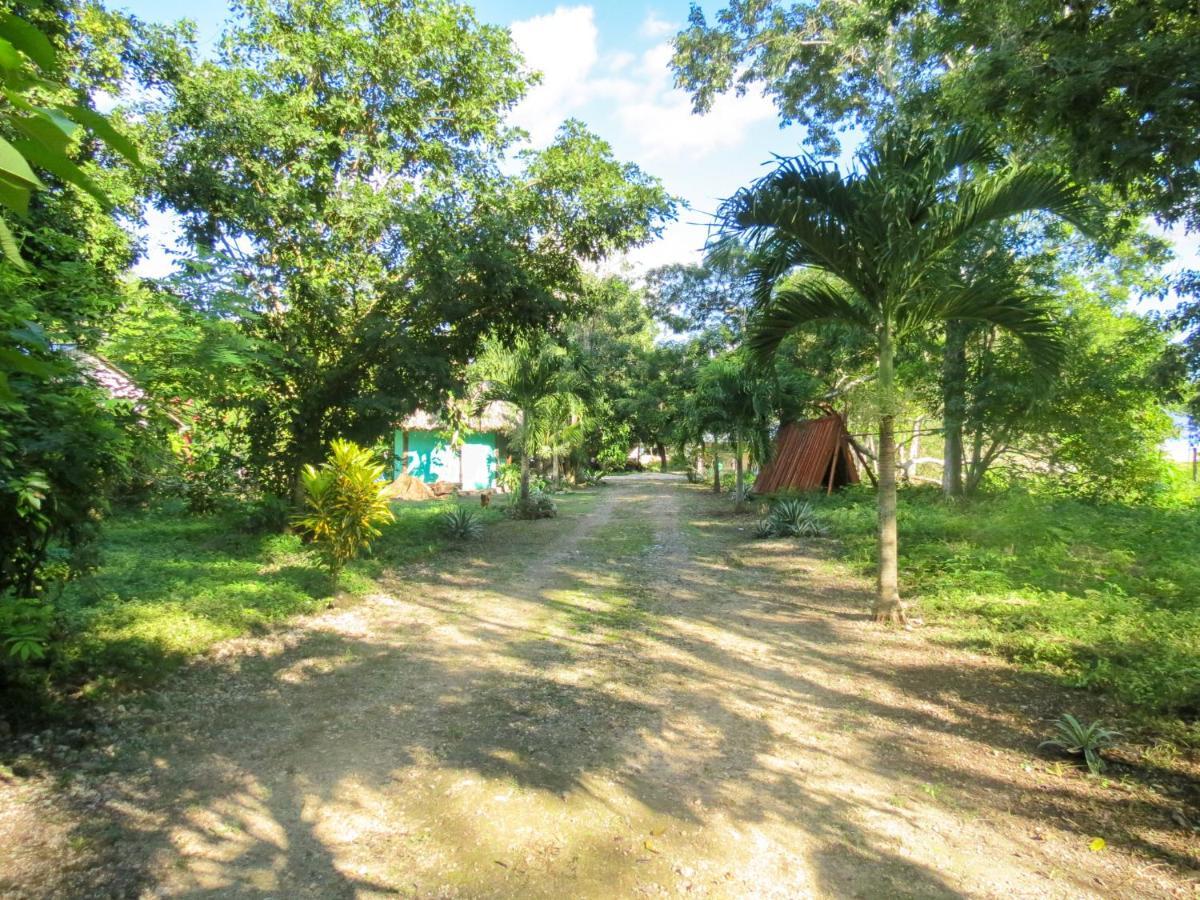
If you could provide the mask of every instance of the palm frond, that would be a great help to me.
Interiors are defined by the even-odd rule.
[[[1040,167],[1017,165],[998,172],[976,177],[962,186],[954,203],[946,205],[942,214],[930,224],[931,253],[940,254],[983,226],[1035,211],[1045,211],[1069,221],[1084,231],[1090,231],[1089,216],[1090,206],[1076,185],[1066,176]]]
[[[1047,376],[1057,373],[1066,355],[1067,349],[1061,330],[1046,297],[1007,281],[980,279],[973,282],[944,287],[935,301],[923,310],[917,304],[908,309],[909,317],[903,325],[914,328],[931,320],[966,320],[994,325],[1008,332],[1022,344],[1040,374]]]
[[[803,326],[829,322],[840,322],[872,331],[876,324],[875,314],[862,299],[843,282],[816,272],[805,272],[788,280],[772,297],[768,305],[761,309],[751,321],[745,345],[756,358],[763,359],[770,357],[790,333]]]

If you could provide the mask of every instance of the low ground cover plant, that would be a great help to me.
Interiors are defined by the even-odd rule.
[[[936,489],[913,488],[900,492],[902,590],[921,607],[927,621],[950,627],[946,640],[991,652],[1057,677],[1069,685],[1101,691],[1122,700],[1133,715],[1145,717],[1188,743],[1200,745],[1200,606],[1196,602],[1196,587],[1200,582],[1200,508],[1188,483],[1155,504],[1096,504],[1015,489],[966,501],[946,502]],[[812,500],[854,564],[864,573],[874,572],[876,522],[872,494],[866,487]]]

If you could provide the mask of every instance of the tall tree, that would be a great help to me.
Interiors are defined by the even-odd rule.
[[[1063,354],[1056,327],[1040,300],[982,279],[966,282],[953,262],[957,246],[981,228],[1032,210],[1048,210],[1079,222],[1085,209],[1075,188],[1063,177],[1024,165],[1011,164],[963,181],[950,177],[959,169],[996,159],[989,140],[969,130],[942,136],[898,130],[884,134],[858,156],[858,167],[849,172],[806,158],[785,159],[772,174],[732,197],[721,209],[725,233],[746,240],[757,252],[753,277],[762,309],[747,343],[759,356],[770,357],[793,330],[835,320],[870,332],[877,346],[879,422],[879,580],[874,615],[881,623],[906,621],[898,587],[894,418],[895,412],[894,362],[897,342],[935,321],[980,320],[1006,329],[1020,339],[1034,359],[1048,369]]]
[[[898,117],[974,123],[1010,145],[1071,168],[1078,181],[1103,180],[1165,219],[1200,223],[1200,17],[1190,0],[1071,0],[959,0],[951,6],[929,0],[897,4],[886,0],[764,0],[753,3],[730,3],[709,21],[698,4],[692,5],[688,26],[676,36],[673,62],[677,83],[691,92],[697,112],[707,111],[719,93],[761,87],[774,101],[783,120],[808,125],[811,139],[828,149],[845,126],[872,131]]]
[[[508,335],[554,323],[578,298],[582,262],[650,239],[672,204],[655,179],[614,159],[608,145],[570,121],[550,148],[524,157],[521,174],[502,173],[500,163],[513,138],[503,119],[528,85],[508,32],[478,23],[467,7],[441,0],[322,0],[298,5],[279,0],[245,0],[212,61],[186,63],[155,122],[164,148],[157,184],[162,203],[183,215],[186,232],[227,279],[249,298],[246,332],[277,351],[259,371],[265,388],[245,401],[256,465],[276,489],[297,488],[300,467],[319,460],[328,441],[339,434],[367,444],[415,407],[436,405],[488,333]]]

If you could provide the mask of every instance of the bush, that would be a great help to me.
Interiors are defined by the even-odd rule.
[[[280,533],[286,529],[292,518],[292,505],[284,498],[268,494],[256,500],[249,502],[243,516],[240,526],[243,531],[253,534]]]
[[[549,496],[539,491],[531,491],[527,500],[523,504],[518,497],[507,509],[508,514],[511,518],[528,520],[557,517],[557,506]]]
[[[440,517],[439,526],[443,534],[452,539],[462,541],[476,539],[482,534],[482,524],[475,509],[463,506],[454,505],[442,512]]]
[[[775,537],[808,537],[825,535],[827,530],[811,503],[795,498],[782,498],[774,501],[767,516],[759,521],[755,530],[755,536],[760,538]]]
[[[302,474],[307,512],[297,516],[294,521],[299,528],[310,535],[331,575],[336,579],[347,563],[369,548],[372,540],[381,534],[376,525],[395,519],[386,500],[387,483],[383,481],[384,465],[375,462],[372,452],[348,441],[336,440],[331,443],[331,455],[321,467],[306,466]]]

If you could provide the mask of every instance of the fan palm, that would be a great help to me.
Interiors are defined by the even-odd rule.
[[[572,367],[566,350],[541,337],[522,337],[509,346],[491,344],[477,365],[483,386],[476,400],[479,411],[492,402],[506,402],[517,408],[519,420],[512,439],[519,451],[521,469],[519,502],[523,507],[529,499],[530,462],[546,438],[546,424],[560,416],[564,408],[578,409],[582,402],[580,398],[581,378]]]
[[[1003,282],[964,278],[955,253],[964,240],[985,226],[1033,211],[1048,211],[1081,225],[1086,205],[1074,185],[1060,175],[1032,166],[1001,162],[986,137],[968,130],[939,135],[897,129],[883,134],[858,156],[858,165],[847,172],[808,157],[782,159],[773,173],[727,200],[720,211],[725,238],[747,243],[755,256],[750,276],[758,310],[745,343],[760,358],[770,358],[792,330],[834,321],[866,330],[876,342],[880,399],[878,594],[874,610],[876,620],[903,623],[906,615],[898,592],[894,412],[894,355],[898,341],[932,323],[959,319],[985,322],[1006,329],[1020,341],[1043,372],[1053,371],[1064,350],[1057,325],[1042,298]],[[987,170],[966,178],[969,169]]]

